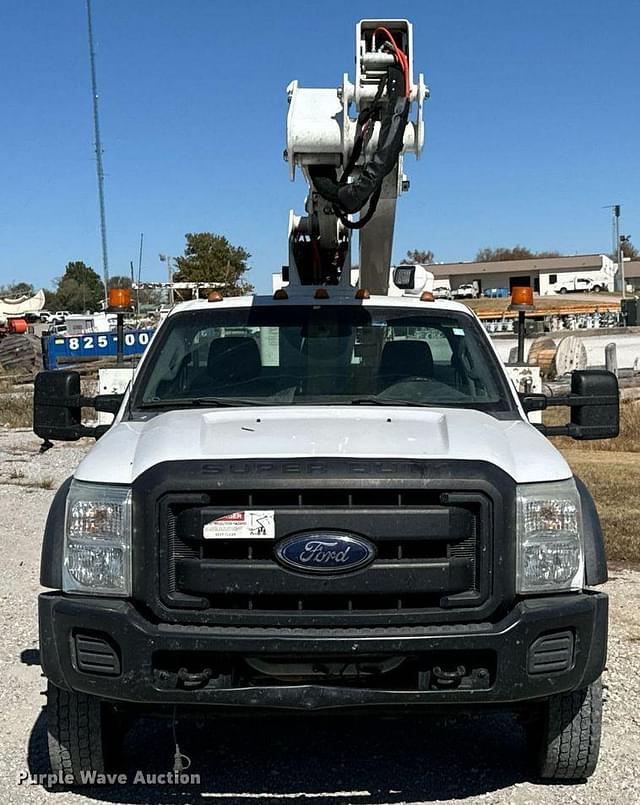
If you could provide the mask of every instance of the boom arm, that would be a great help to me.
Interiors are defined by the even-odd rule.
[[[420,157],[424,138],[423,103],[428,94],[422,74],[413,84],[413,49],[412,26],[407,20],[361,20],[356,27],[356,77],[353,85],[344,74],[342,86],[336,89],[302,89],[295,80],[288,87],[287,147],[285,155],[290,167],[290,178],[294,180],[296,167],[300,168],[309,186],[304,217],[289,213],[289,287],[311,285],[351,285],[351,232],[360,229],[359,246],[360,285],[375,293],[387,293],[397,197],[410,186],[403,172],[403,153],[411,152]],[[408,119],[412,104],[416,107],[415,121]],[[357,114],[355,119],[349,114],[352,106]]]

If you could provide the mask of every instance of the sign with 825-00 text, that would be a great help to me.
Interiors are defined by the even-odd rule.
[[[43,337],[43,360],[45,369],[54,369],[73,362],[112,356],[117,356],[117,335],[114,331],[101,333],[87,333],[70,336],[64,335],[52,335]],[[124,355],[139,355],[144,352],[155,330],[149,329],[124,331]]]

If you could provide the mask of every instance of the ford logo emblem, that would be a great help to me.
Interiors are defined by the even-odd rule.
[[[356,535],[339,532],[322,531],[324,532],[309,532],[292,536],[278,543],[275,548],[276,557],[286,567],[294,570],[332,574],[351,571],[361,568],[373,561],[376,555],[375,546],[367,540]]]

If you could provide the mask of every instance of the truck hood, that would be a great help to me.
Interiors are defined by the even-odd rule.
[[[186,460],[246,459],[321,457],[405,459],[437,459],[487,461],[499,467],[519,483],[559,480],[571,477],[572,472],[560,453],[531,425],[521,420],[500,421],[485,413],[462,409],[416,409],[397,407],[352,407],[335,406],[330,408],[310,407],[267,407],[171,411],[153,416],[148,421],[121,422],[113,426],[96,444],[77,469],[75,478],[92,482],[128,484],[150,467],[162,462]]]

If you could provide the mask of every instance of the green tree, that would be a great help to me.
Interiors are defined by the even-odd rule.
[[[23,295],[32,296],[35,292],[34,286],[30,283],[24,282],[13,282],[6,285],[0,286],[0,297],[18,297]]]
[[[207,232],[185,234],[186,244],[184,256],[175,258],[176,269],[173,276],[175,281],[189,281],[218,283],[222,284],[220,290],[223,295],[232,296],[247,294],[253,292],[253,286],[242,278],[249,269],[247,262],[251,255],[245,248],[231,245],[226,237]]]
[[[76,314],[88,310],[94,311],[100,309],[100,304],[104,297],[104,285],[98,274],[89,266],[82,261],[72,261],[67,264],[64,275],[57,280],[56,292],[59,309],[65,309]]]
[[[475,262],[485,262],[543,258],[562,257],[561,253],[557,251],[543,251],[535,252],[521,245],[517,245],[513,247],[502,247],[494,248],[486,247],[479,250],[476,255]]]
[[[408,250],[406,256],[402,261],[402,264],[408,265],[421,264],[423,265],[428,264],[432,264],[434,261],[434,253],[430,250],[426,250],[426,251],[414,249],[415,250]]]
[[[45,295],[45,308],[50,311],[53,311],[62,309],[62,306],[58,297],[57,291],[50,289],[44,289]]]

